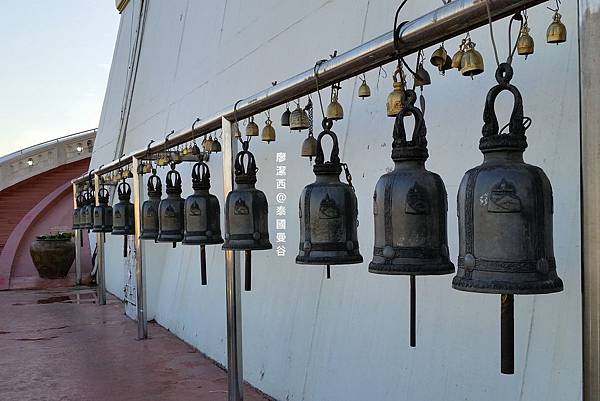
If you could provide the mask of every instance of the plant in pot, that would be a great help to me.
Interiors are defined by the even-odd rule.
[[[72,265],[75,258],[75,245],[72,238],[73,234],[69,232],[59,232],[56,234],[48,234],[39,236],[31,243],[30,250],[31,257],[40,277],[49,279],[62,278],[66,277]]]

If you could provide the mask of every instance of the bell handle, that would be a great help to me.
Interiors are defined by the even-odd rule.
[[[110,195],[109,191],[104,187],[102,187],[99,191],[99,198],[108,198]]]
[[[204,162],[203,161],[195,164],[194,165],[192,169],[192,180],[195,182],[202,181],[210,179],[210,171],[208,165]]]
[[[131,189],[128,183],[124,181],[121,181],[118,186],[117,189],[117,190],[119,197],[123,196],[125,195],[129,197],[131,194]]]
[[[157,191],[161,191],[162,188],[162,184],[159,176],[155,174],[153,174],[149,177],[147,185],[148,191],[154,192]]]
[[[255,175],[258,170],[255,160],[254,156],[251,152],[245,149],[237,153],[234,165],[235,173],[237,175],[246,175],[248,174]],[[245,156],[247,159],[247,163],[248,164],[244,165],[244,160]]]
[[[521,93],[515,86],[510,84],[513,74],[512,68],[508,63],[503,63],[498,66],[495,76],[499,84],[491,88],[487,95],[483,116],[484,124],[482,131],[483,137],[487,137],[500,134],[499,126],[495,110],[495,102],[498,95],[504,91],[508,91],[513,94],[514,100],[513,109],[511,113],[509,124],[509,134],[524,137],[526,128],[527,129],[523,114],[523,103]]]
[[[324,130],[319,135],[317,139],[317,152],[315,160],[315,164],[319,165],[325,163],[325,159],[323,151],[322,143],[322,139],[325,135],[329,135],[332,139],[333,144],[331,152],[329,161],[334,164],[340,164],[339,153],[339,146],[337,137],[335,133],[331,129],[333,125],[333,120],[324,117],[322,124]]]
[[[171,169],[167,174],[166,178],[167,186],[170,187],[177,187],[181,186],[181,178],[180,174],[177,170]]]
[[[410,114],[415,118],[415,123],[411,141],[415,145],[427,146],[426,137],[426,130],[423,113],[413,104],[409,103],[396,115],[393,134],[394,143],[402,144],[406,144],[407,141],[406,136],[406,131],[404,123],[404,117]]]

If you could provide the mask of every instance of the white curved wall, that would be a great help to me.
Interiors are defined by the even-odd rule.
[[[314,180],[308,161],[297,156],[305,134],[291,133],[277,124],[283,107],[273,111],[278,141],[269,145],[255,141],[251,144],[260,169],[258,187],[266,193],[270,203],[271,241],[275,239],[275,152],[287,152],[287,256],[278,258],[273,251],[254,252],[253,292],[243,294],[244,371],[246,380],[277,399],[325,401],[479,400],[573,401],[581,399],[581,327],[579,173],[578,63],[575,2],[565,2],[561,13],[570,33],[566,45],[548,46],[543,38],[552,14],[541,5],[528,13],[537,52],[526,61],[516,58],[514,82],[524,95],[525,114],[532,118],[526,161],[543,167],[554,186],[555,250],[559,274],[565,282],[565,291],[556,295],[516,296],[516,375],[499,375],[499,297],[451,290],[451,276],[418,279],[418,347],[408,348],[408,278],[371,275],[366,271],[373,241],[372,194],[377,178],[393,164],[389,158],[393,121],[385,115],[385,99],[390,90],[393,65],[384,66],[389,76],[378,83],[377,70],[366,74],[374,96],[363,101],[355,96],[360,80],[343,81],[340,99],[347,116],[333,128],[340,138],[342,159],[350,165],[359,202],[359,239],[365,264],[333,269],[333,280],[326,280],[322,268],[297,266],[294,262],[298,242],[297,199],[304,185]],[[139,148],[171,131],[189,127],[196,117],[209,116],[241,98],[304,70],[336,50],[343,52],[390,29],[397,1],[265,0],[259,2],[174,0],[167,2],[151,0],[124,152]],[[149,316],[222,364],[226,359],[224,259],[220,247],[208,247],[209,286],[199,286],[199,248],[147,243],[145,255],[148,283]],[[470,33],[486,60],[486,73],[471,80],[452,71],[442,78],[428,65],[434,84],[425,88],[429,150],[428,168],[443,176],[449,195],[449,244],[453,261],[457,256],[456,190],[464,172],[482,160],[476,145],[481,132],[483,104],[488,89],[494,84],[493,59],[486,27]],[[122,17],[121,27],[91,167],[111,161],[116,144],[128,56],[132,18],[140,0],[130,2]],[[110,291],[121,296],[123,285],[122,239],[107,237],[107,283]],[[409,2],[405,15],[408,20],[439,6],[441,1]],[[213,192],[222,200],[221,155],[211,158]],[[494,26],[501,55],[506,54],[506,20]],[[506,119],[512,106],[508,96],[500,96],[500,120]],[[184,177],[185,196],[191,193],[189,166],[180,169]],[[445,42],[451,54],[458,46],[459,38]],[[265,116],[256,117],[261,127]]]

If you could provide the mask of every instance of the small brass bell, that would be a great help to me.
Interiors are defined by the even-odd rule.
[[[286,109],[283,113],[281,117],[281,124],[282,126],[289,127],[290,125],[290,118],[291,112],[288,105],[286,105]]]
[[[152,164],[150,163],[144,163],[142,168],[142,172],[145,174],[153,172],[152,171]]]
[[[226,250],[245,250],[245,290],[249,291],[251,287],[251,251],[272,249],[272,245],[269,240],[268,221],[268,203],[265,194],[256,188],[256,174],[258,170],[253,154],[248,151],[248,139],[243,144],[243,150],[237,153],[234,165],[236,188],[227,195],[225,210],[225,241],[222,248]]]
[[[239,128],[239,124],[236,122],[235,122],[231,125],[232,133],[234,138],[241,138],[241,133]]]
[[[210,152],[212,147],[213,141],[212,137],[213,136],[209,135],[208,138],[205,138],[202,143],[203,149],[209,152]]]
[[[305,109],[301,108],[299,102],[296,109],[291,113],[290,118],[290,130],[301,130],[309,128],[309,117]]]
[[[166,189],[167,197],[161,200],[159,206],[159,230],[157,238],[157,242],[172,242],[174,246],[176,242],[182,242],[184,230],[184,199],[181,198],[182,188],[181,176],[175,169],[175,164],[171,164],[171,170],[167,173],[166,180]]]
[[[529,55],[534,53],[534,41],[532,37],[531,37],[529,33],[530,29],[526,23],[522,27],[519,38],[517,42],[517,51],[519,55],[523,55],[527,57]]]
[[[440,71],[443,74],[447,71],[451,69],[452,69],[452,60],[448,54],[446,57],[446,60]]]
[[[304,140],[302,145],[301,152],[301,156],[303,157],[307,157],[311,158],[316,156],[317,152],[317,141],[312,133],[309,133],[308,137]]]
[[[169,157],[171,161],[171,162],[178,163],[182,161],[180,152],[176,150],[177,151],[174,151],[170,152]]]
[[[465,52],[464,48],[466,43],[466,39],[463,39],[459,47],[459,50],[453,55],[452,59],[452,63],[451,67],[460,71],[462,64],[461,62]]]
[[[432,84],[431,83],[431,78],[429,74],[422,64],[421,63],[415,72],[414,78],[414,82],[415,86],[421,87]]]
[[[220,143],[216,137],[217,136],[215,136],[210,147],[210,148],[209,152],[214,153],[218,153],[222,151],[222,148]]]
[[[481,53],[475,50],[475,42],[469,42],[466,46],[466,50],[462,58],[461,63],[461,72],[463,76],[468,76],[472,77],[481,73],[484,72],[484,61]]]
[[[565,42],[567,37],[567,32],[566,27],[561,21],[561,14],[556,11],[553,17],[553,22],[549,26],[547,30],[547,43],[555,43],[557,44]]]
[[[371,96],[371,92],[370,88],[365,79],[363,79],[361,84],[359,87],[358,92],[358,96],[363,99]]]
[[[333,84],[331,94],[331,103],[328,105],[326,113],[327,118],[334,121],[343,119],[344,114],[343,109],[341,105],[338,100],[338,92],[341,86]]]
[[[395,117],[403,109],[404,101],[404,76],[399,66],[395,72],[393,76],[393,91],[388,95],[386,104],[387,112],[388,117]]]
[[[158,215],[162,192],[162,184],[160,178],[156,175],[156,171],[153,171],[147,182],[147,187],[148,199],[142,203],[141,220],[141,232],[140,239],[145,239],[156,240],[159,230]]]
[[[448,55],[446,50],[442,44],[439,48],[434,51],[430,59],[431,64],[435,66],[441,71],[443,70],[444,64],[446,64],[447,59]]]
[[[262,131],[262,135],[261,137],[262,141],[269,143],[274,140],[275,142],[276,134],[274,127],[272,126],[272,122],[270,118],[267,118],[266,122],[264,123],[266,124]]]
[[[210,185],[210,171],[207,164],[203,162],[197,162],[192,169],[192,186],[195,192],[185,200],[184,209],[184,233],[183,244],[190,245],[200,245],[201,275],[201,281],[202,285],[207,285],[206,260],[205,245],[220,244],[224,242],[221,236],[220,219],[220,208],[219,201],[217,197],[209,193]]]
[[[254,118],[252,117],[251,117],[247,125],[245,130],[246,136],[251,137],[258,136],[259,134],[259,129],[258,125],[254,122]]]
[[[113,212],[112,207],[108,205],[109,201],[110,194],[108,190],[103,185],[98,194],[98,205],[94,209],[94,217],[93,232],[112,232],[113,216]]]
[[[168,165],[170,161],[169,160],[166,156],[167,155],[163,155],[157,159],[157,165],[163,167]]]

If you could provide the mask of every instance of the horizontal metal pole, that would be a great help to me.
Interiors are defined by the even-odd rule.
[[[387,33],[322,63],[318,69],[319,87],[326,87],[334,83],[339,82],[393,61],[400,56],[407,56],[419,50],[480,27],[488,22],[486,0],[455,0],[431,12],[404,24],[400,31],[400,48],[397,52],[394,47],[392,30]],[[245,99],[238,101],[234,117],[234,104],[211,117],[200,121],[196,126],[194,132],[190,128],[171,135],[168,141],[163,140],[153,143],[151,147],[138,150],[129,155],[105,165],[97,171],[101,175],[131,163],[133,156],[142,159],[148,154],[187,142],[196,137],[202,136],[221,128],[222,117],[231,121],[240,120],[317,91],[314,68],[312,67],[307,70]],[[546,0],[487,0],[493,21],[545,2]],[[87,176],[74,179],[74,183],[85,181]]]

